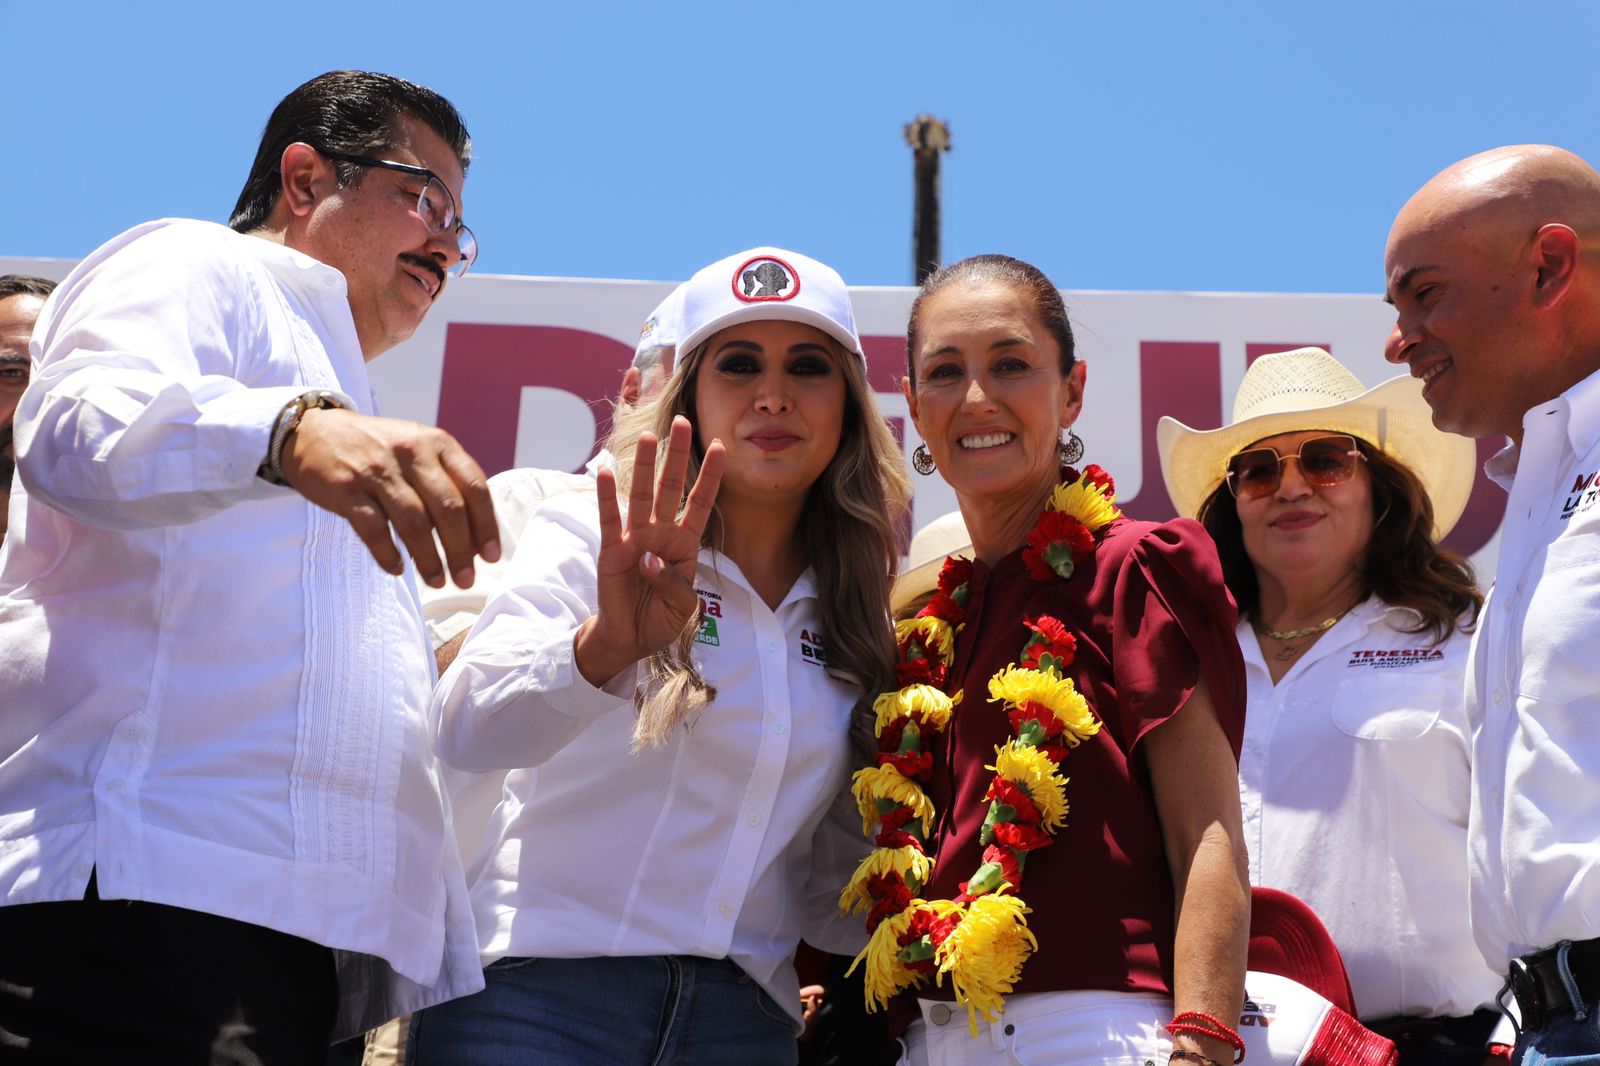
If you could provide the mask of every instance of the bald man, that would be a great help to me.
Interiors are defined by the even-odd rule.
[[[1473,932],[1490,965],[1507,975],[1524,1020],[1513,1061],[1600,1063],[1600,654],[1600,351],[1600,175],[1582,159],[1557,147],[1505,147],[1464,159],[1430,180],[1400,211],[1388,239],[1385,262],[1387,297],[1399,314],[1386,354],[1423,381],[1436,426],[1460,434],[1508,441],[1485,469],[1509,494],[1492,594],[1475,634],[1467,697],[1474,724],[1471,893]]]

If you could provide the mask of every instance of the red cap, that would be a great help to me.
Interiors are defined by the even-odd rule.
[[[1251,889],[1251,919],[1247,969],[1286,976],[1314,991],[1347,1014],[1355,1014],[1352,990],[1338,948],[1313,910],[1297,897],[1275,889],[1256,887]]]

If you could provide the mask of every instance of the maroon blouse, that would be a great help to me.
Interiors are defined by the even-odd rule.
[[[977,563],[969,587],[966,625],[957,640],[950,692],[959,684],[964,694],[941,746],[935,745],[930,795],[941,818],[935,836],[937,863],[926,898],[952,899],[980,864],[979,830],[985,817],[995,749],[1010,736],[1006,713],[989,701],[988,680],[1017,659],[1029,635],[1021,620],[1043,613],[1059,618],[1078,638],[1076,660],[1068,673],[1103,722],[1101,731],[1072,751],[1061,765],[1067,783],[1068,817],[1051,845],[1028,855],[1020,895],[1033,910],[1027,920],[1040,945],[1024,966],[1017,993],[1089,989],[1170,993],[1175,924],[1173,887],[1141,739],[1181,709],[1203,676],[1236,759],[1244,725],[1246,681],[1235,631],[1237,616],[1212,542],[1199,523],[1186,519],[1157,524],[1121,519],[1109,526],[1095,552],[1068,580],[1035,581],[1028,573],[1017,550],[989,568]],[[950,986],[927,984],[915,993],[925,998],[951,998]]]

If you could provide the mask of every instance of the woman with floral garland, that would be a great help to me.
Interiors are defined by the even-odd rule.
[[[1192,520],[1153,525],[1121,517],[1110,477],[1097,467],[1073,470],[1082,443],[1060,438],[1082,410],[1085,377],[1060,295],[1040,270],[1009,257],[986,254],[945,268],[926,280],[910,314],[906,394],[922,443],[914,463],[922,474],[938,469],[955,491],[977,559],[949,561],[933,603],[899,628],[898,685],[877,700],[878,765],[856,775],[855,792],[876,848],[846,887],[841,904],[867,913],[871,940],[861,959],[872,1004],[895,997],[913,1018],[905,1037],[909,1063],[1228,1064],[1242,1048],[1235,1029],[1242,1007],[1249,903],[1236,782],[1236,757],[1243,721],[1243,680],[1232,607],[1210,539]]]
[[[418,1064],[770,1064],[795,1062],[802,1007],[792,960],[799,937],[835,953],[859,950],[864,935],[836,913],[837,886],[864,852],[847,794],[852,713],[893,678],[894,649],[887,626],[889,584],[898,555],[893,532],[908,495],[903,460],[869,389],[847,289],[830,267],[784,250],[761,247],[700,270],[685,288],[680,359],[664,391],[616,427],[607,443],[617,467],[597,473],[596,496],[571,492],[536,511],[513,559],[510,587],[491,600],[435,694],[440,758],[466,771],[512,770],[469,875],[487,986],[483,992],[421,1013],[413,1028]]]

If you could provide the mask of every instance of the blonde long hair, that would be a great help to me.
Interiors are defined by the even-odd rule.
[[[846,409],[837,452],[811,489],[796,533],[817,578],[828,674],[860,691],[859,713],[876,693],[892,685],[895,651],[889,620],[889,591],[900,559],[896,531],[908,506],[910,487],[901,452],[880,411],[866,380],[864,362],[829,339],[846,383]],[[639,715],[634,734],[635,749],[663,745],[679,725],[692,722],[717,693],[697,671],[690,656],[700,623],[697,616],[672,643],[646,660],[645,678],[634,696]],[[614,458],[619,498],[626,498],[633,475],[634,450],[641,434],[648,431],[665,440],[674,417],[683,415],[696,424],[694,397],[697,377],[711,344],[709,338],[681,360],[661,394],[640,404],[614,426],[605,446]],[[702,544],[720,553],[725,536],[720,513],[714,510]],[[692,485],[700,470],[704,450],[694,435],[686,484]]]

